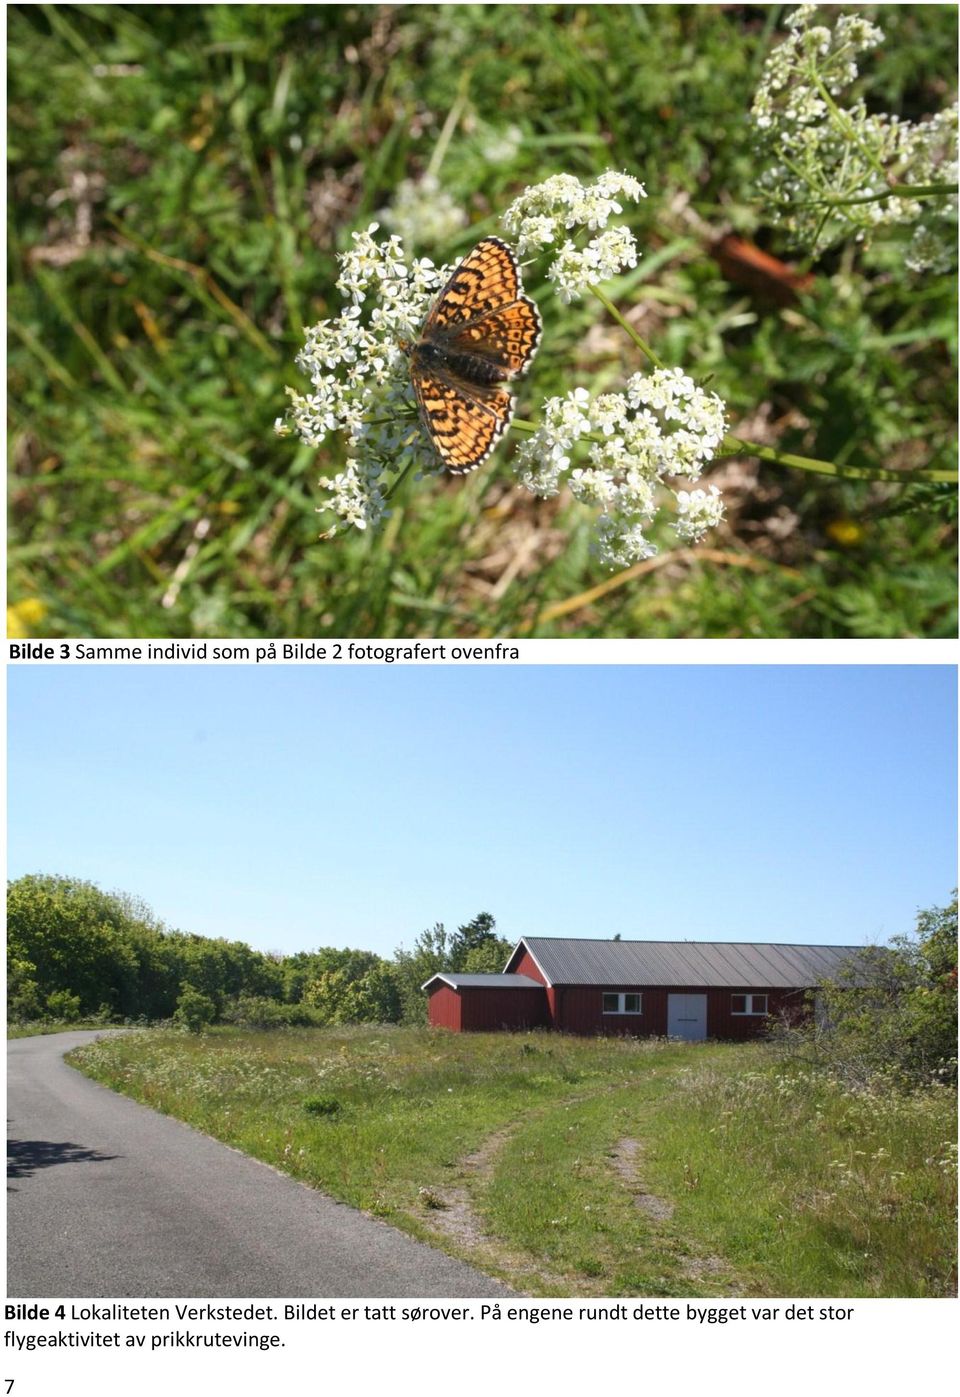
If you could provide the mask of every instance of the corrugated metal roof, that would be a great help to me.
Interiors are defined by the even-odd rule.
[[[543,986],[540,982],[525,975],[519,974],[463,974],[452,972],[442,972],[431,977],[421,988],[425,990],[435,980],[439,980],[456,989],[465,988],[528,989],[532,988],[543,990]]]
[[[807,988],[836,975],[842,966],[864,952],[864,947],[740,942],[632,941],[532,937],[521,940],[552,985],[606,985],[611,984],[748,988]]]

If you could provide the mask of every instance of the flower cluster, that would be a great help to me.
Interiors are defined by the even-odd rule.
[[[829,97],[837,97],[858,78],[857,57],[879,46],[884,38],[883,31],[864,17],[853,14],[840,14],[832,31],[824,25],[814,25],[818,6],[809,3],[800,5],[787,19],[788,36],[767,58],[752,108],[752,117],[759,129],[770,129],[781,123],[807,127],[819,122],[829,113]]]
[[[318,448],[332,432],[344,433],[349,455],[342,471],[319,482],[331,492],[328,506],[343,523],[362,529],[377,526],[387,514],[386,475],[410,470],[436,471],[437,459],[419,424],[402,342],[413,337],[446,273],[425,258],[406,265],[397,235],[381,243],[373,239],[378,225],[372,224],[367,230],[353,234],[354,248],[341,256],[337,287],[349,302],[336,318],[324,320],[310,329],[296,365],[310,378],[314,391],[302,394],[289,388],[291,425],[305,443]],[[291,429],[281,418],[275,429],[285,435]]]
[[[678,369],[663,369],[630,377],[623,392],[592,396],[583,387],[544,403],[541,426],[517,449],[516,464],[522,485],[542,497],[558,493],[563,476],[576,499],[599,508],[595,550],[606,565],[624,568],[657,552],[645,534],[658,510],[657,490],[667,476],[697,480],[720,446],[725,430],[725,407],[717,395],[705,392]],[[708,490],[676,491],[678,537],[687,542],[697,542],[724,514],[719,492],[715,486]],[[588,464],[573,466],[573,453],[578,444],[585,445]]]
[[[409,246],[433,248],[445,244],[468,224],[468,216],[447,191],[443,189],[435,175],[428,173],[418,180],[407,179],[400,182],[390,205],[379,212],[378,217]]]
[[[826,246],[852,235],[863,241],[875,229],[899,225],[913,232],[905,260],[913,270],[945,270],[952,264],[956,234],[956,199],[944,196],[937,200],[912,198],[908,193],[886,193],[892,187],[913,187],[957,181],[957,106],[922,122],[901,121],[895,116],[868,113],[862,98],[844,102],[844,92],[858,76],[857,59],[883,42],[883,31],[860,15],[840,14],[832,28],[816,23],[816,5],[803,3],[787,20],[789,35],[768,57],[750,114],[770,163],[758,182],[774,217],[805,242]]]
[[[582,296],[589,287],[637,264],[637,249],[633,234],[625,227],[606,228],[611,215],[623,213],[617,194],[636,200],[645,197],[644,187],[632,176],[608,170],[586,187],[573,175],[560,174],[526,190],[510,206],[501,219],[504,227],[514,240],[521,256],[550,247],[556,253],[546,275],[556,286],[561,299],[568,303]],[[571,234],[576,228],[596,234],[583,246],[579,246]]]
[[[447,273],[428,260],[405,261],[399,236],[376,242],[377,224],[353,235],[353,248],[341,256],[338,287],[347,302],[340,314],[311,327],[296,363],[313,384],[308,393],[288,389],[291,410],[275,427],[282,435],[294,430],[306,444],[318,448],[335,432],[345,436],[348,456],[342,470],[320,482],[330,493],[325,506],[336,516],[334,527],[376,528],[387,515],[391,485],[408,470],[435,473],[440,465],[418,416],[404,347],[415,335]],[[539,426],[518,446],[513,463],[523,486],[544,497],[556,495],[564,482],[577,500],[599,509],[595,550],[608,566],[627,566],[656,552],[646,535],[659,507],[659,491],[666,478],[696,482],[724,439],[725,409],[719,397],[700,388],[677,368],[632,376],[621,391],[592,396],[584,387],[545,402]],[[681,540],[694,543],[721,520],[724,510],[718,489],[676,489],[676,533]],[[595,186],[576,199],[566,176],[547,183],[565,190],[570,211],[595,228],[617,207],[614,196],[625,176],[600,177]],[[590,264],[591,247],[578,255]],[[609,232],[631,238],[624,229]]]

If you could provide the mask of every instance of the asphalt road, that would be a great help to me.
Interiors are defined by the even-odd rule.
[[[63,1053],[100,1035],[81,1031],[8,1041],[8,1294],[13,1297],[237,1297],[400,1298],[505,1296],[510,1292],[489,1277],[190,1128],[92,1082],[62,1062]]]

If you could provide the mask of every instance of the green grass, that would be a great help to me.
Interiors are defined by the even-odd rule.
[[[774,1062],[761,1045],[684,1045],[655,1040],[579,1039],[541,1033],[461,1035],[387,1027],[249,1032],[220,1028],[199,1036],[160,1030],[102,1041],[73,1052],[70,1061],[101,1081],[464,1258],[534,1295],[922,1296],[954,1293],[955,1093],[945,1090],[905,1098],[855,1096],[823,1079],[809,1079]]]
[[[879,1088],[876,1093],[856,1093],[799,1069],[779,1068],[728,1075],[708,1068],[680,1082],[678,1109],[659,1120],[655,1156],[661,1176],[679,1182],[677,1220],[707,1235],[734,1266],[744,1263],[760,1268],[773,1292],[782,1295],[919,1296],[955,1294],[956,1094],[946,1087],[902,1097]]]
[[[784,9],[706,6],[103,6],[13,6],[9,11],[11,630],[41,636],[719,636],[947,636],[955,633],[955,510],[950,486],[854,483],[748,461],[718,466],[729,518],[704,549],[678,552],[642,575],[610,578],[589,555],[590,519],[566,498],[537,503],[510,482],[509,444],[468,480],[409,483],[384,534],[320,540],[318,476],[337,470],[337,448],[312,452],[271,432],[284,404],[303,327],[337,310],[335,254],[446,146],[438,177],[471,223],[448,242],[414,250],[448,262],[490,230],[518,190],[562,169],[586,178],[609,166],[635,172],[650,195],[631,220],[645,254],[636,272],[609,289],[663,359],[709,381],[730,405],[733,430],[790,451],[865,468],[951,467],[956,433],[954,279],[905,276],[898,243],[834,253],[813,266],[813,287],[795,306],[777,306],[725,277],[710,248],[729,229],[788,259],[795,250],[763,224],[753,196],[756,167],[745,113]],[[887,43],[869,65],[870,103],[912,118],[940,109],[956,86],[956,13],[950,6],[883,7]],[[640,365],[624,334],[591,305],[562,309],[532,270],[528,286],[543,307],[545,339],[520,407],[530,417],[546,395],[611,385]],[[490,138],[508,133],[513,146],[492,157]]]
[[[7,1025],[6,1036],[8,1040],[79,1030],[106,1029],[117,1026],[95,1019],[79,1019],[75,1021],[55,1020],[34,1021]]]

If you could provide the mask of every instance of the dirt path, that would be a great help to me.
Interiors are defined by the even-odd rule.
[[[611,1156],[614,1169],[632,1193],[634,1204],[649,1218],[656,1235],[658,1225],[668,1224],[674,1218],[675,1204],[651,1192],[646,1188],[643,1175],[643,1141],[625,1136],[617,1141]],[[731,1267],[717,1256],[697,1253],[689,1253],[678,1257],[682,1274],[692,1282],[710,1286],[711,1290],[719,1286],[723,1294],[742,1294]]]
[[[580,1094],[549,1105],[489,1135],[479,1147],[457,1161],[457,1181],[440,1188],[421,1189],[425,1220],[431,1231],[454,1245],[476,1265],[499,1272],[520,1288],[534,1283],[555,1290],[584,1294],[592,1288],[582,1278],[548,1271],[539,1255],[514,1248],[488,1230],[475,1202],[494,1176],[502,1151],[530,1119],[583,1102],[585,1098]],[[611,1167],[639,1210],[649,1222],[649,1248],[660,1252],[663,1265],[692,1286],[691,1293],[735,1295],[743,1292],[733,1268],[717,1256],[694,1251],[673,1224],[675,1203],[650,1191],[644,1176],[644,1147],[641,1139],[621,1136],[608,1154]]]

